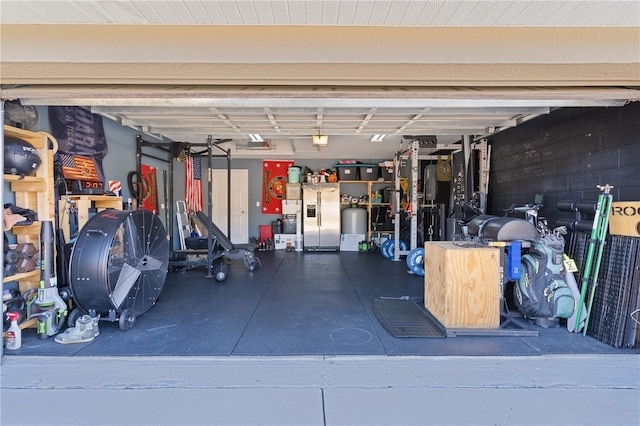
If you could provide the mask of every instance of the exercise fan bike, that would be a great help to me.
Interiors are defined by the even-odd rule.
[[[169,246],[164,226],[156,215],[146,210],[124,211],[108,209],[95,214],[82,228],[72,250],[69,271],[69,283],[75,306],[68,317],[68,326],[74,326],[77,319],[84,314],[100,314],[101,320],[118,321],[121,330],[129,330],[134,326],[137,318],[149,310],[156,302],[162,290],[167,275],[169,256]]]

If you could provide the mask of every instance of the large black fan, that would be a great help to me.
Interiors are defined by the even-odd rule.
[[[145,313],[154,305],[162,290],[167,274],[169,255],[169,245],[164,227],[158,217],[148,210],[123,211],[108,209],[98,213],[84,225],[72,250],[69,272],[69,279],[74,301],[78,308],[73,311],[69,318],[70,325],[84,312],[94,311],[107,319],[114,321],[118,317],[120,329],[127,330],[133,327],[137,317]]]

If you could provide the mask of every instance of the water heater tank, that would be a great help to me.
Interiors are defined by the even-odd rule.
[[[365,209],[356,207],[350,207],[342,210],[342,234],[367,234],[367,212]]]

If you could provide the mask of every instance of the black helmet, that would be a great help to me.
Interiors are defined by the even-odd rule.
[[[40,165],[41,161],[37,151],[30,143],[16,138],[6,137],[4,141],[4,174],[30,175],[33,174]]]

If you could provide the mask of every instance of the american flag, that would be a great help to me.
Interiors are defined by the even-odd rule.
[[[192,212],[203,211],[202,198],[202,179],[201,158],[199,157],[194,158],[189,156],[186,161],[186,180],[185,199],[187,211]]]
[[[62,172],[65,179],[73,180],[96,181],[100,180],[97,172],[95,163],[92,158],[87,158],[74,155],[64,154],[60,153],[60,157],[62,164]]]

